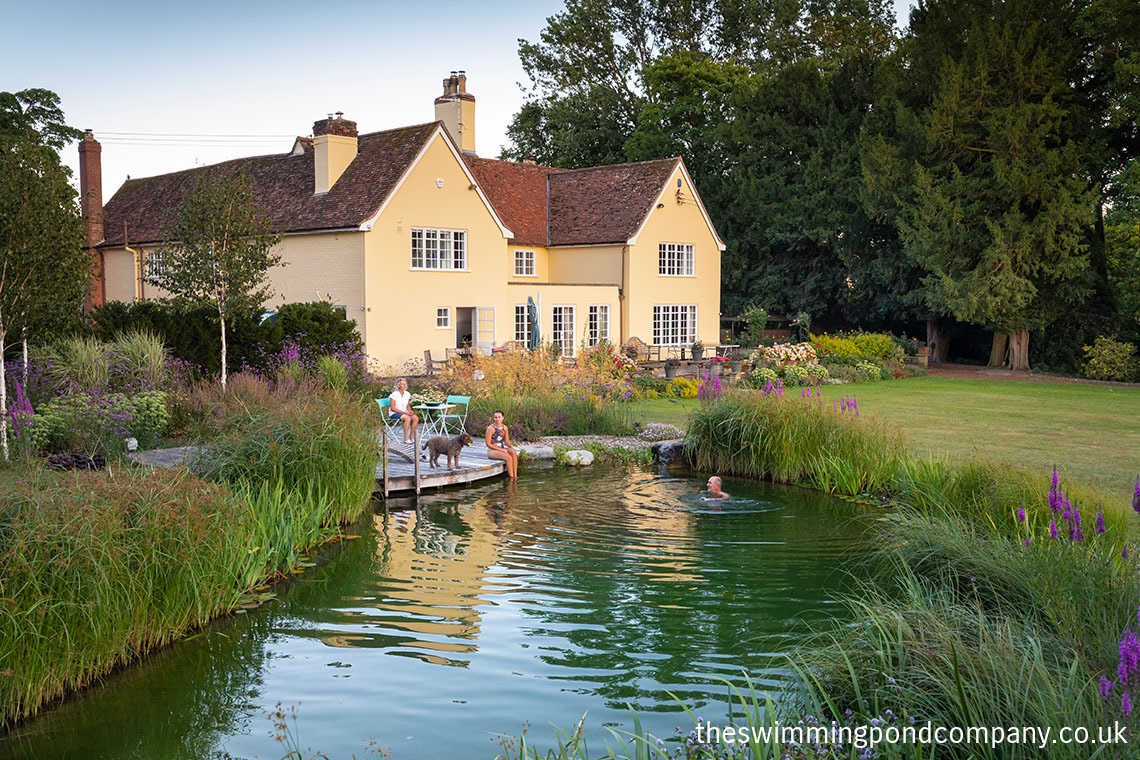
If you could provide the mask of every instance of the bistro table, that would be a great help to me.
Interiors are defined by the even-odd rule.
[[[456,405],[440,402],[438,403],[425,403],[414,405],[412,409],[422,411],[423,424],[425,432],[430,436],[440,435],[447,436],[448,432],[444,415]]]

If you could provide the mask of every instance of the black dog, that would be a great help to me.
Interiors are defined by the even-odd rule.
[[[459,469],[459,457],[462,447],[472,445],[472,437],[465,432],[455,437],[435,436],[430,438],[423,444],[422,449],[429,451],[430,457],[429,463],[432,468],[438,467],[438,458],[441,453],[446,453],[448,471],[453,470],[452,461],[454,457],[455,469]]]

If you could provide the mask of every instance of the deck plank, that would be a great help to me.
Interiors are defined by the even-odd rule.
[[[448,472],[445,456],[440,455],[438,468],[429,467],[427,452],[421,451],[420,472],[420,490],[432,488],[470,483],[506,473],[506,463],[500,460],[493,460],[488,457],[485,442],[481,439],[475,439],[471,446],[465,447],[459,457],[459,469]],[[415,490],[415,463],[405,459],[402,452],[398,455],[390,451],[388,459],[388,488],[390,493]],[[384,477],[384,462],[378,462],[375,472],[379,490],[383,491]]]

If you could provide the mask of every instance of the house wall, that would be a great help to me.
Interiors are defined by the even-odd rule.
[[[365,305],[363,282],[364,233],[356,230],[324,233],[288,235],[273,250],[282,256],[283,265],[269,269],[268,278],[274,294],[266,306],[274,309],[282,304],[326,300],[335,305],[346,307],[347,318],[356,321],[363,339],[365,330],[362,318]]]
[[[543,343],[550,343],[552,335],[554,307],[573,306],[575,319],[573,348],[576,354],[585,338],[590,306],[604,305],[609,307],[609,339],[611,343],[619,343],[620,319],[618,289],[617,285],[555,285],[539,283],[522,284],[515,282],[508,289],[507,315],[510,320],[510,332],[505,334],[501,342],[514,339],[514,315],[516,306],[526,306],[528,296],[533,299],[538,309],[540,336]]]
[[[510,282],[531,283],[538,281],[547,281],[551,280],[550,273],[549,254],[548,250],[542,247],[518,245],[508,245],[508,271]],[[535,276],[514,275],[514,266],[516,251],[526,251],[533,251],[535,255]]]
[[[136,295],[136,281],[137,275],[134,254],[123,249],[104,249],[104,258],[105,296],[106,302],[119,301],[130,304],[134,303]]]
[[[511,338],[513,313],[507,304],[506,282],[513,271],[513,260],[508,255],[506,238],[479,193],[469,188],[472,181],[441,135],[436,135],[392,196],[365,239],[364,288],[369,309],[363,320],[367,334],[366,351],[376,364],[398,370],[406,360],[421,360],[425,349],[440,359],[447,347],[456,347],[462,337],[457,326],[460,309],[487,307],[493,310],[493,342],[498,345]],[[463,230],[467,236],[467,270],[417,270],[411,268],[411,232],[413,227]],[[437,308],[450,309],[451,327],[437,328]]]
[[[592,246],[590,247],[562,248],[552,249],[549,258],[549,280],[553,282],[565,282],[622,285],[622,246]]]
[[[626,337],[635,336],[649,344],[653,343],[653,305],[678,304],[697,304],[698,337],[707,345],[719,344],[721,256],[716,240],[695,200],[687,178],[679,169],[674,172],[658,201],[663,207],[653,209],[630,249],[626,262],[628,272],[625,296]],[[664,276],[659,274],[659,246],[661,242],[690,243],[694,245],[694,276]],[[676,193],[678,177],[682,179],[681,203]]]

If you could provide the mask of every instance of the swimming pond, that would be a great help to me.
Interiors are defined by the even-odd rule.
[[[849,587],[841,565],[858,547],[867,522],[852,517],[851,507],[818,494],[728,479],[724,488],[734,496],[726,502],[703,502],[704,476],[635,468],[549,469],[531,467],[515,486],[503,481],[422,497],[415,509],[378,509],[353,530],[360,537],[343,542],[281,591],[279,600],[218,623],[0,738],[0,758],[279,758],[285,753],[267,716],[281,703],[301,743],[334,759],[364,756],[371,739],[398,758],[492,758],[499,749],[496,736],[528,730],[529,741],[547,745],[553,738],[551,723],[569,728],[583,716],[592,745],[605,746],[606,726],[631,729],[630,705],[648,729],[665,738],[690,722],[669,692],[710,716],[723,717],[724,679],[740,682],[746,673],[756,685],[778,694],[790,680],[783,656],[822,620],[846,613],[835,601]]]

